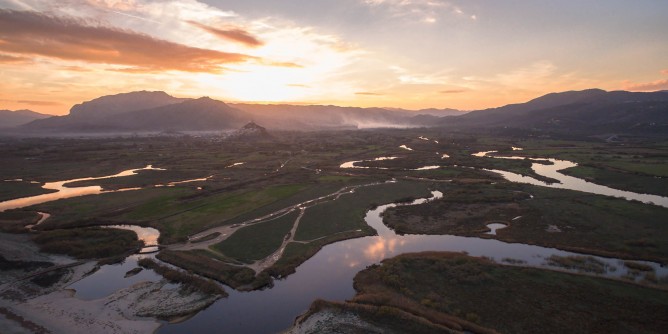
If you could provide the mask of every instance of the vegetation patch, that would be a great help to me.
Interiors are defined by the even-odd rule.
[[[132,253],[143,246],[143,242],[138,240],[135,232],[125,230],[106,228],[79,228],[75,229],[57,230],[40,232],[33,239],[39,246],[42,252],[68,255],[80,259],[97,259],[113,257],[124,255]]]
[[[429,197],[428,185],[422,182],[404,181],[400,181],[393,183],[385,183],[377,185],[360,187],[354,190],[353,194],[344,194],[336,200],[327,202],[308,208],[301,221],[294,240],[309,241],[329,236],[337,233],[360,230],[369,234],[373,234],[373,229],[364,222],[364,216],[367,210],[380,204],[389,203],[408,196],[415,197]]]
[[[430,234],[450,234],[494,238],[509,242],[518,242],[605,256],[668,262],[668,244],[661,241],[668,238],[668,225],[664,223],[668,209],[638,202],[568,190],[502,182],[493,185],[453,183],[439,184],[439,189],[445,194],[444,198],[419,205],[390,208],[383,214],[384,222],[399,233]],[[497,231],[495,236],[481,234],[489,230],[485,225],[490,221],[503,221],[508,227]],[[549,233],[550,225],[558,226],[561,233]]]
[[[7,210],[9,211],[0,212],[0,232],[9,233],[24,233],[28,232],[26,225],[34,224],[38,221],[40,217],[37,213],[33,211],[13,210]]]
[[[494,185],[448,184],[438,186],[446,194],[443,198],[414,206],[399,206],[387,209],[383,215],[383,222],[399,234],[452,234],[472,236],[477,236],[490,230],[486,226],[490,221],[501,222],[509,226],[512,219],[523,214],[523,210],[519,202],[529,199],[529,194],[524,192],[500,188]]]
[[[256,277],[255,272],[251,269],[226,263],[214,258],[214,255],[209,252],[204,250],[188,251],[178,251],[162,250],[156,257],[160,260],[209,278],[219,281],[235,289],[244,290],[251,290],[270,285],[272,281],[270,276],[266,273],[261,273]]]
[[[593,257],[589,256],[561,256],[553,255],[547,258],[547,263],[550,265],[559,267],[571,270],[576,270],[580,272],[592,273],[601,274],[605,272],[608,266],[603,262]]]
[[[448,328],[476,333],[588,333],[662,333],[668,324],[668,320],[664,316],[668,310],[668,292],[612,280],[530,268],[500,265],[486,259],[472,257],[459,253],[427,252],[401,255],[370,267],[356,275],[354,284],[357,294],[350,302],[356,305],[367,305],[386,309],[388,314],[392,314],[391,309],[397,309]]]
[[[624,261],[624,266],[632,270],[642,271],[645,272],[650,272],[655,270],[652,266],[641,263],[630,261]]]
[[[26,197],[33,196],[55,192],[56,190],[43,189],[41,184],[37,183],[37,184],[25,181],[5,181],[0,178],[0,184],[2,185],[0,188],[0,201],[12,200],[13,199]]]
[[[189,235],[208,228],[224,224],[230,224],[229,220],[244,213],[250,212],[258,208],[295,194],[303,190],[306,185],[293,184],[275,186],[257,190],[233,193],[223,193],[190,200],[181,200],[167,206],[168,210],[162,209],[159,217],[154,217],[157,222],[154,226],[162,231],[161,240],[168,243],[184,240]]]
[[[201,292],[207,294],[227,296],[227,294],[221,285],[211,280],[204,279],[182,271],[173,269],[159,264],[148,258],[143,258],[138,261],[138,265],[152,270],[159,274],[172,283],[184,284]]]
[[[289,233],[300,213],[299,209],[275,219],[242,228],[238,230],[224,241],[213,246],[215,250],[219,251],[228,256],[246,263],[251,263],[269,256],[279,248],[285,238],[289,237]]]

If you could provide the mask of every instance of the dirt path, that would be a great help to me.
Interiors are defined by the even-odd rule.
[[[244,227],[264,223],[279,218],[296,210],[300,210],[300,214],[295,220],[291,229],[285,237],[281,245],[275,252],[268,256],[251,264],[245,266],[252,269],[257,273],[273,265],[279,260],[288,244],[292,242],[298,242],[294,238],[300,222],[307,208],[330,201],[336,200],[346,194],[352,194],[358,188],[383,184],[379,182],[344,187],[335,192],[296,204],[239,224],[215,227],[188,237],[189,242],[167,246],[167,249],[179,251],[186,251],[200,249],[208,250],[210,246],[217,244],[225,240],[238,230]],[[217,237],[209,240],[197,241],[207,237],[215,233],[221,233]]]
[[[263,259],[257,261],[247,266],[252,269],[257,273],[259,273],[275,264],[281,257],[285,249],[290,242],[294,242],[294,237],[297,229],[307,207],[300,207],[300,215],[296,218],[291,230],[285,237],[280,247],[275,252]]]

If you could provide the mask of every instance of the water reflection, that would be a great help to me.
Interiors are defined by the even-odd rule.
[[[496,235],[497,230],[502,229],[507,227],[507,225],[506,224],[498,223],[493,223],[485,225],[490,229],[490,231],[485,233],[491,235]]]
[[[49,190],[56,190],[56,192],[21,198],[0,202],[0,212],[12,209],[21,208],[57,200],[62,199],[82,196],[87,195],[134,190],[141,188],[129,188],[103,191],[101,186],[93,186],[71,187],[65,185],[76,182],[106,179],[134,175],[143,170],[165,170],[160,168],[155,168],[151,165],[147,165],[146,167],[142,168],[126,170],[117,174],[99,177],[90,177],[59,181],[45,183],[41,188]]]
[[[392,156],[388,157],[380,157],[369,160],[365,160],[351,161],[345,162],[340,165],[339,168],[343,168],[347,169],[352,168],[367,169],[371,168],[382,169],[386,169],[388,168],[376,167],[372,167],[358,166],[357,164],[359,163],[372,161],[376,161],[393,160],[399,158],[397,157]]]
[[[137,239],[144,242],[144,246],[140,251],[140,253],[149,253],[158,251],[158,249],[160,233],[157,229],[148,227],[144,227],[133,225],[110,225],[106,226],[103,226],[103,228],[113,228],[134,231],[137,235]]]
[[[531,168],[536,174],[557,180],[560,183],[549,183],[538,180],[534,178],[506,171],[498,170],[485,170],[497,173],[503,176],[508,181],[535,185],[553,188],[575,190],[590,193],[622,198],[629,200],[637,200],[649,204],[654,204],[659,206],[668,207],[668,197],[664,197],[650,194],[642,194],[629,191],[620,190],[589,182],[585,180],[563,174],[558,171],[577,166],[574,162],[564,160],[552,159],[531,159],[551,162],[551,164],[533,163]],[[526,159],[523,157],[495,157],[493,158],[514,159]],[[475,156],[485,156],[488,152],[479,152],[484,154]]]
[[[529,245],[505,243],[497,240],[445,235],[398,235],[382,223],[381,213],[395,204],[381,206],[366,213],[365,221],[378,232],[377,236],[346,240],[326,246],[314,256],[296,269],[296,273],[276,282],[274,287],[268,290],[248,292],[239,292],[232,290],[229,297],[221,300],[187,321],[177,324],[171,324],[159,329],[158,333],[181,333],[185,332],[214,333],[226,332],[235,333],[276,333],[290,327],[295,317],[304,312],[315,299],[343,301],[354,296],[353,277],[363,268],[403,253],[427,251],[442,251],[465,252],[473,256],[486,256],[500,263],[504,259],[513,259],[523,261],[525,266],[550,267],[546,260],[550,255],[569,256],[578,254],[555,249]],[[628,273],[621,260],[597,257],[593,257],[609,266],[604,276],[621,277]],[[655,271],[658,278],[668,275],[668,268],[662,268],[658,264],[642,261],[636,261],[651,266]],[[441,192],[433,192],[433,199],[442,196]],[[424,203],[427,199],[419,199],[410,204]]]
[[[103,265],[95,272],[81,280],[71,284],[67,288],[76,290],[75,296],[80,299],[91,300],[102,298],[112,294],[120,289],[127,288],[139,282],[148,281],[158,282],[163,278],[152,270],[144,270],[133,276],[125,277],[127,272],[138,267],[137,262],[140,258],[146,257],[148,255],[134,255],[127,258],[121,263],[110,265]]]

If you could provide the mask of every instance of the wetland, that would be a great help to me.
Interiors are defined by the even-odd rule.
[[[275,132],[270,140],[255,142],[233,141],[214,136],[33,139],[2,138],[3,180],[0,220],[3,241],[2,310],[44,328],[115,332],[157,330],[160,334],[198,330],[265,333],[317,331],[323,319],[347,319],[361,328],[400,332],[412,328],[418,331],[529,332],[541,323],[558,333],[562,325],[509,307],[508,314],[490,317],[489,310],[461,302],[476,295],[441,290],[449,268],[463,286],[480,282],[500,287],[493,279],[506,280],[514,286],[529,285],[527,298],[546,281],[579,288],[571,293],[589,295],[587,284],[634,296],[627,301],[660,311],[664,307],[668,259],[665,193],[658,187],[637,188],[631,185],[665,181],[668,142],[635,139],[613,144],[590,138],[552,139],[483,134],[478,136],[432,129],[352,131]],[[111,307],[140,297],[150,297],[137,309],[108,311]],[[506,318],[531,316],[536,321],[512,328]],[[370,288],[365,285],[373,271],[386,286]],[[421,267],[424,261],[444,262],[434,274]],[[70,304],[78,305],[62,319],[49,319],[48,315],[63,311]],[[580,328],[599,328],[593,319],[578,319]],[[644,327],[621,326],[656,333],[656,322]],[[591,306],[606,302],[591,289]],[[424,274],[434,280],[420,281],[400,277]],[[494,299],[504,299],[502,292],[479,290]],[[403,274],[383,269],[402,262]],[[394,275],[419,290],[394,283]],[[559,307],[571,302],[560,298],[549,307]],[[84,311],[95,308],[106,312],[106,316]],[[115,319],[124,319],[122,325],[106,326]],[[461,262],[474,269],[459,272]],[[643,305],[649,291],[658,291]],[[391,316],[405,321],[386,321]]]

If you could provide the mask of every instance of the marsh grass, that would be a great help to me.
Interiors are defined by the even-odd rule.
[[[500,265],[485,259],[472,257],[460,253],[427,252],[411,254],[405,254],[383,261],[381,265],[374,265],[356,275],[354,284],[357,294],[351,301],[357,304],[395,308],[439,324],[455,323],[473,333],[482,333],[491,329],[504,333],[662,333],[668,322],[664,315],[668,313],[668,292],[612,280],[545,270]]]
[[[43,231],[33,237],[33,241],[38,244],[42,252],[68,255],[81,259],[96,259],[116,257],[122,255],[126,255],[135,251],[143,246],[143,242],[138,240],[135,232],[125,230],[106,228],[93,227],[91,228],[84,228]]]

